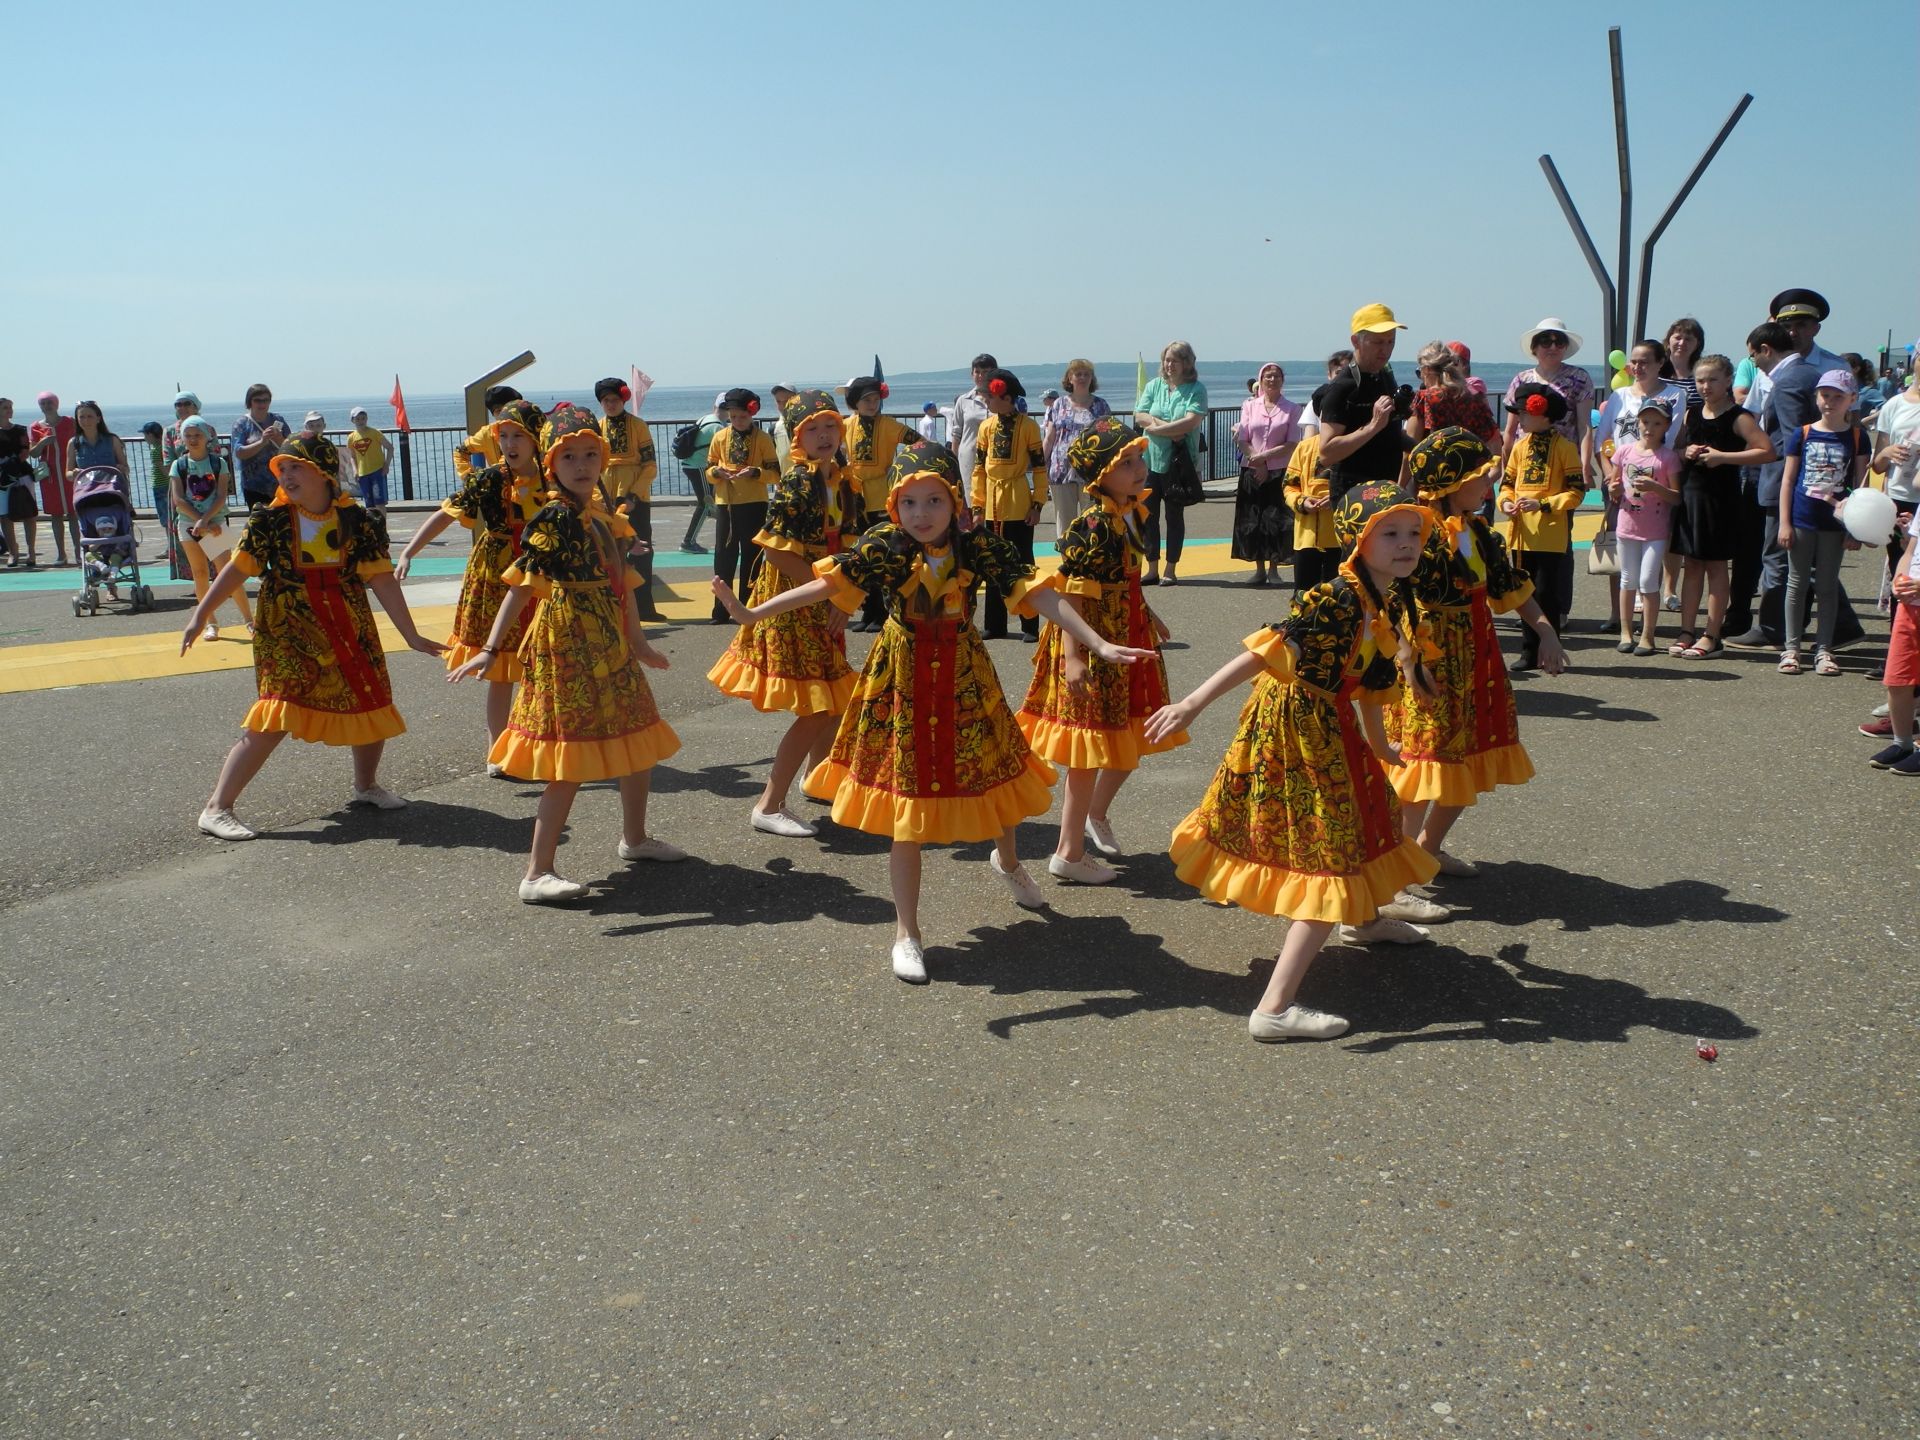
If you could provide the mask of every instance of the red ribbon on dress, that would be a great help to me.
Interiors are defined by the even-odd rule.
[[[955,795],[956,705],[957,677],[953,668],[960,623],[954,620],[924,619],[913,621],[914,680],[913,704],[918,723],[921,764],[917,766],[922,794],[944,799]]]
[[[391,698],[361,644],[354,626],[354,617],[345,599],[341,569],[329,567],[299,570],[309,602],[323,633],[331,645],[342,676],[364,710],[380,709],[391,703]]]
[[[1129,667],[1129,718],[1150,715],[1170,702],[1161,679],[1160,666],[1142,661]],[[1143,598],[1139,573],[1133,570],[1127,574],[1127,596],[1128,646],[1152,650],[1156,645],[1151,619]]]

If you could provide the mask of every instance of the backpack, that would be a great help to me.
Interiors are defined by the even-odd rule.
[[[670,447],[671,454],[677,459],[683,461],[691,459],[697,447],[701,425],[696,422],[681,427],[674,433]]]

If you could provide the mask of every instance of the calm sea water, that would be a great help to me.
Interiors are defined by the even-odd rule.
[[[908,418],[917,416],[927,401],[945,407],[972,383],[967,369],[903,375],[890,379],[886,412]],[[386,393],[375,395],[315,397],[276,395],[273,406],[297,430],[310,409],[320,411],[331,430],[347,429],[347,411],[356,404],[365,404],[376,427],[392,428],[394,416]],[[639,411],[651,424],[692,421],[707,412],[723,384],[693,387],[654,386]],[[1246,384],[1262,361],[1202,363],[1198,371],[1213,407],[1238,406],[1247,396]],[[407,394],[410,424],[417,429],[465,424],[464,401],[459,394]],[[146,420],[171,421],[171,396],[143,405],[110,405],[105,408],[109,427],[123,437],[136,436]],[[1135,363],[1098,363],[1101,392],[1117,410],[1130,410],[1135,396]],[[1303,402],[1324,379],[1323,360],[1284,361],[1288,397]],[[1037,412],[1041,392],[1059,385],[1063,362],[1016,367]],[[526,397],[546,407],[567,399],[596,410],[589,383],[561,392],[523,384]],[[203,413],[225,434],[243,412],[239,396],[226,400],[202,393]],[[1502,393],[1519,366],[1488,365],[1475,368],[1493,394]],[[832,389],[849,377],[788,377],[793,384]],[[759,394],[771,414],[770,382],[744,381]],[[1414,368],[1410,356],[1394,366],[1399,379],[1411,382]]]

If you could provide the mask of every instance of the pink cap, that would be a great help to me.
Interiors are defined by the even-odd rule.
[[[54,392],[48,391],[39,392],[35,403],[43,405],[51,400],[57,407],[59,398]]]
[[[1850,395],[1858,394],[1857,381],[1849,370],[1837,368],[1823,373],[1819,378],[1816,388],[1834,390]]]
[[[1459,359],[1463,367],[1470,368],[1471,364],[1471,353],[1469,348],[1464,342],[1456,341],[1447,341],[1444,346]]]

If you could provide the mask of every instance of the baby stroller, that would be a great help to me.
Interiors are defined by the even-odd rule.
[[[119,587],[126,583],[129,611],[136,614],[154,607],[153,591],[141,582],[131,503],[125,478],[109,467],[91,467],[77,473],[73,491],[73,513],[78,532],[83,588],[71,598],[74,615],[99,613],[101,587],[115,603],[121,600]]]

